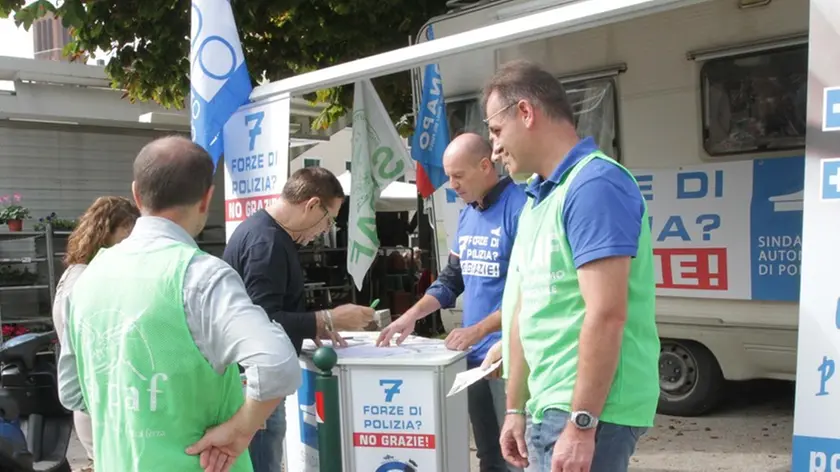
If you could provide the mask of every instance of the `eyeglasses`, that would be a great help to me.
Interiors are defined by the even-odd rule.
[[[325,214],[325,217],[329,219],[329,224],[325,231],[329,231],[333,226],[335,226],[336,222],[335,218],[332,216],[326,207],[322,202],[320,205],[323,210]]]
[[[482,121],[486,124],[489,124],[489,121],[495,117],[506,111],[517,104],[519,102],[514,102],[510,104],[499,110]]]

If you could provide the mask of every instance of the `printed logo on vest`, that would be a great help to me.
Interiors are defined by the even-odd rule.
[[[150,313],[145,309],[133,315],[105,310],[93,313],[80,319],[79,326],[88,342],[89,347],[86,353],[92,369],[85,373],[85,382],[92,406],[101,404],[99,381],[103,377],[108,378],[107,391],[107,409],[153,413],[166,406],[159,403],[159,395],[165,392],[161,388],[171,377],[165,373],[157,371],[163,367],[155,359],[148,341],[149,335],[141,330],[140,319]],[[158,438],[166,436],[166,431],[142,429],[125,431],[130,437],[145,438]],[[109,346],[131,346],[132,356],[114,356],[109,350]],[[114,321],[106,330],[96,329],[100,322],[97,317]]]
[[[552,266],[555,256],[563,253],[562,242],[557,233],[552,233],[545,239],[537,242],[534,247],[530,258],[527,262],[527,270],[522,271],[523,275],[521,289],[524,298],[523,307],[534,311],[542,308],[550,296],[558,294],[558,285],[567,275],[563,269],[552,270]]]

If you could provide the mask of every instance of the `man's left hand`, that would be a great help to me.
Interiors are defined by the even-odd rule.
[[[581,431],[571,424],[567,424],[554,446],[551,465],[551,472],[590,472],[592,462],[595,448],[595,430]]]
[[[456,328],[452,330],[445,340],[445,345],[448,349],[462,351],[467,350],[481,339],[482,335],[475,325],[471,327],[463,328]]]
[[[186,453],[190,455],[198,455],[201,469],[205,472],[228,472],[240,455],[247,452],[248,447],[254,434],[240,431],[232,419],[220,425],[208,429],[200,440],[186,449]]]

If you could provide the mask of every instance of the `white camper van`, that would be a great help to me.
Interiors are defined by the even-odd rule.
[[[486,133],[477,92],[499,64],[522,57],[542,64],[564,82],[576,109],[580,134],[595,136],[602,149],[634,171],[648,204],[657,261],[657,313],[662,344],[660,367],[661,399],[659,412],[685,416],[702,414],[713,408],[723,392],[724,380],[767,378],[794,380],[795,376],[801,242],[807,81],[807,38],[809,5],[807,0],[715,0],[537,41],[462,55],[439,61],[451,128]],[[519,17],[575,0],[510,0],[473,2],[453,0],[451,13],[430,20],[417,37],[423,42],[430,26],[438,38]],[[452,230],[460,202],[447,202],[444,188],[434,195],[442,264],[448,253],[444,229]]]

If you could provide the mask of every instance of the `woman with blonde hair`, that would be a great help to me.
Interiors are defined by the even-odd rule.
[[[69,236],[66,255],[64,259],[66,268],[57,286],[53,312],[54,327],[60,338],[63,334],[66,317],[65,302],[78,278],[100,249],[113,246],[127,237],[133,228],[136,220],[140,215],[139,210],[129,199],[122,197],[107,196],[98,198],[81,217],[76,228]],[[74,412],[74,424],[77,435],[85,449],[91,464],[81,471],[93,471],[92,463],[94,455],[90,416],[81,412]]]

